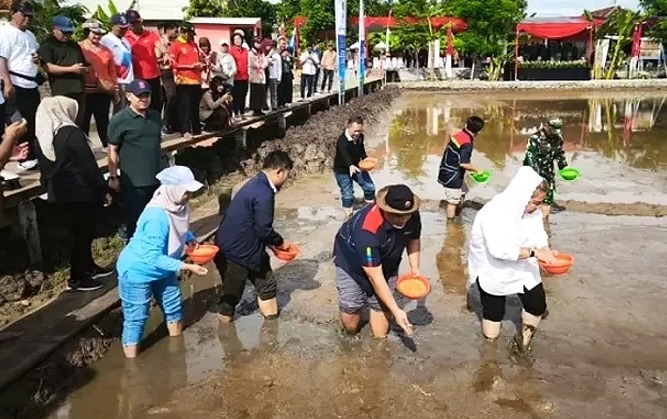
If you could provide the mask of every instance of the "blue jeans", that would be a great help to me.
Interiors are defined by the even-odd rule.
[[[364,200],[371,201],[375,200],[375,186],[368,172],[363,171],[352,176],[346,173],[335,173],[335,177],[341,193],[341,199],[343,208],[352,208],[354,203],[354,196],[353,179],[361,187],[364,193]]]
[[[122,340],[123,346],[139,345],[143,336],[145,325],[149,317],[151,297],[154,297],[158,305],[164,314],[166,323],[173,323],[181,321],[183,317],[182,308],[181,291],[177,276],[173,275],[166,278],[149,282],[130,282],[127,277],[131,272],[120,279],[118,285],[124,319],[123,323]]]

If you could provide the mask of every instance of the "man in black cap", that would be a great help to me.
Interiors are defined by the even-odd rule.
[[[38,86],[44,79],[39,72],[39,58],[37,52],[39,46],[34,34],[30,30],[33,21],[34,9],[32,3],[25,1],[13,0],[10,7],[11,19],[8,24],[0,25],[0,73],[2,80],[2,94],[7,102],[5,108],[6,115],[10,116],[18,112],[27,121],[27,131],[24,139],[28,144],[28,155],[26,159],[19,163],[20,167],[26,170],[37,168],[37,161],[34,148],[36,139],[35,134],[35,114],[40,101]],[[2,117],[3,127],[5,116],[3,112]]]
[[[48,75],[52,95],[60,95],[70,97],[78,102],[78,112],[75,123],[82,128],[86,105],[84,76],[86,72],[91,71],[90,64],[86,62],[79,44],[71,39],[73,33],[75,29],[71,20],[65,16],[60,15],[54,17],[52,21],[52,35],[42,43],[39,49],[39,55]]]
[[[109,125],[108,134],[110,147],[108,159],[109,173],[109,184],[112,189],[123,192],[127,241],[133,236],[139,216],[152,197],[159,184],[155,176],[161,169],[161,143],[162,121],[160,113],[150,108],[151,96],[151,87],[145,80],[137,79],[128,84],[126,91],[127,106],[112,117]],[[118,173],[120,168],[120,178]]]
[[[420,275],[420,244],[421,224],[419,212],[420,200],[406,185],[400,184],[385,187],[378,191],[376,203],[367,205],[342,225],[336,236],[334,246],[334,261],[336,268],[335,280],[338,293],[340,322],[347,333],[354,334],[359,330],[362,309],[367,304],[370,308],[369,324],[374,337],[385,337],[389,331],[389,320],[393,317],[398,325],[409,335],[413,330],[405,312],[396,303],[388,282],[396,279],[404,250],[407,250],[411,271],[416,276]]]

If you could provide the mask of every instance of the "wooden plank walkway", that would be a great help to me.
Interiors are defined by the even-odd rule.
[[[250,127],[261,122],[267,122],[289,113],[307,108],[314,104],[327,103],[333,105],[337,104],[337,92],[330,94],[320,94],[304,100],[297,100],[286,108],[269,113],[263,116],[252,116],[242,121],[236,123],[224,131],[207,133],[187,139],[181,137],[177,134],[168,136],[163,139],[162,152],[166,153],[195,145],[206,140],[232,134],[241,129]],[[5,170],[19,175],[21,187],[17,189],[4,191],[4,209],[15,207],[22,202],[32,199],[45,193],[39,182],[39,170],[24,171],[13,163],[7,165]],[[93,138],[98,145],[95,150],[99,167],[107,172],[107,156],[101,150],[98,138]],[[382,84],[382,79],[378,77],[372,77],[366,80],[365,87],[370,91],[378,90]],[[356,92],[355,80],[348,80],[346,94],[350,95]]]

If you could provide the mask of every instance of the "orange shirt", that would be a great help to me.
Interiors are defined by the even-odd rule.
[[[201,85],[201,69],[187,69],[179,68],[182,66],[190,66],[201,61],[201,55],[198,46],[193,42],[189,42],[180,37],[173,41],[169,49],[170,56],[173,66],[176,84],[185,85]]]
[[[142,34],[138,35],[128,29],[125,37],[131,48],[132,59],[135,78],[147,80],[157,78],[160,76],[158,61],[155,50],[156,43],[160,41],[159,35],[155,32],[144,30]]]
[[[111,82],[115,85],[117,84],[117,76],[116,67],[114,62],[113,53],[106,47],[102,45],[95,45],[87,40],[79,42],[85,61],[91,64],[92,70],[85,74],[85,82],[86,92],[97,92],[97,79],[99,79]]]

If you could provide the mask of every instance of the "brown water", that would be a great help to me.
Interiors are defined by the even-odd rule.
[[[575,254],[577,261],[568,277],[544,278],[550,314],[541,326],[530,357],[516,356],[509,345],[520,310],[518,299],[510,298],[502,338],[496,346],[486,346],[480,337],[478,316],[465,310],[466,258],[467,233],[476,211],[465,208],[462,223],[446,225],[438,206],[424,210],[422,272],[431,279],[432,293],[422,301],[400,301],[417,328],[413,339],[394,331],[386,341],[372,340],[366,327],[357,339],[344,338],[338,331],[336,297],[330,253],[332,241],[341,219],[334,182],[328,176],[305,181],[279,194],[277,228],[290,240],[300,243],[304,252],[299,260],[276,268],[282,314],[277,322],[265,322],[256,312],[251,290],[247,288],[236,324],[220,327],[209,309],[218,274],[184,282],[188,326],[182,339],[159,338],[134,362],[124,361],[119,345],[94,366],[94,378],[67,399],[50,418],[215,418],[468,417],[472,418],[667,417],[667,338],[663,319],[667,318],[664,245],[667,240],[667,223],[664,218],[591,215],[567,212],[551,216],[554,247]],[[583,171],[582,180],[561,186],[563,195],[585,197],[588,201],[665,203],[667,191],[664,180],[667,151],[659,121],[665,111],[660,111],[650,131],[632,134],[623,147],[623,125],[601,133],[589,132],[587,115],[595,113],[592,98],[555,101],[504,100],[502,96],[407,95],[384,143],[376,151],[385,157],[373,175],[378,185],[399,181],[409,183],[427,200],[439,201],[439,187],[434,181],[448,121],[456,127],[471,114],[481,114],[490,121],[476,144],[475,163],[494,172],[489,184],[473,186],[473,194],[490,197],[504,186],[522,157],[525,132],[539,123],[529,114],[563,117],[569,160]],[[639,109],[660,105],[661,98],[646,98]],[[161,317],[156,314],[147,333],[153,333]],[[475,295],[471,304],[479,310]]]

